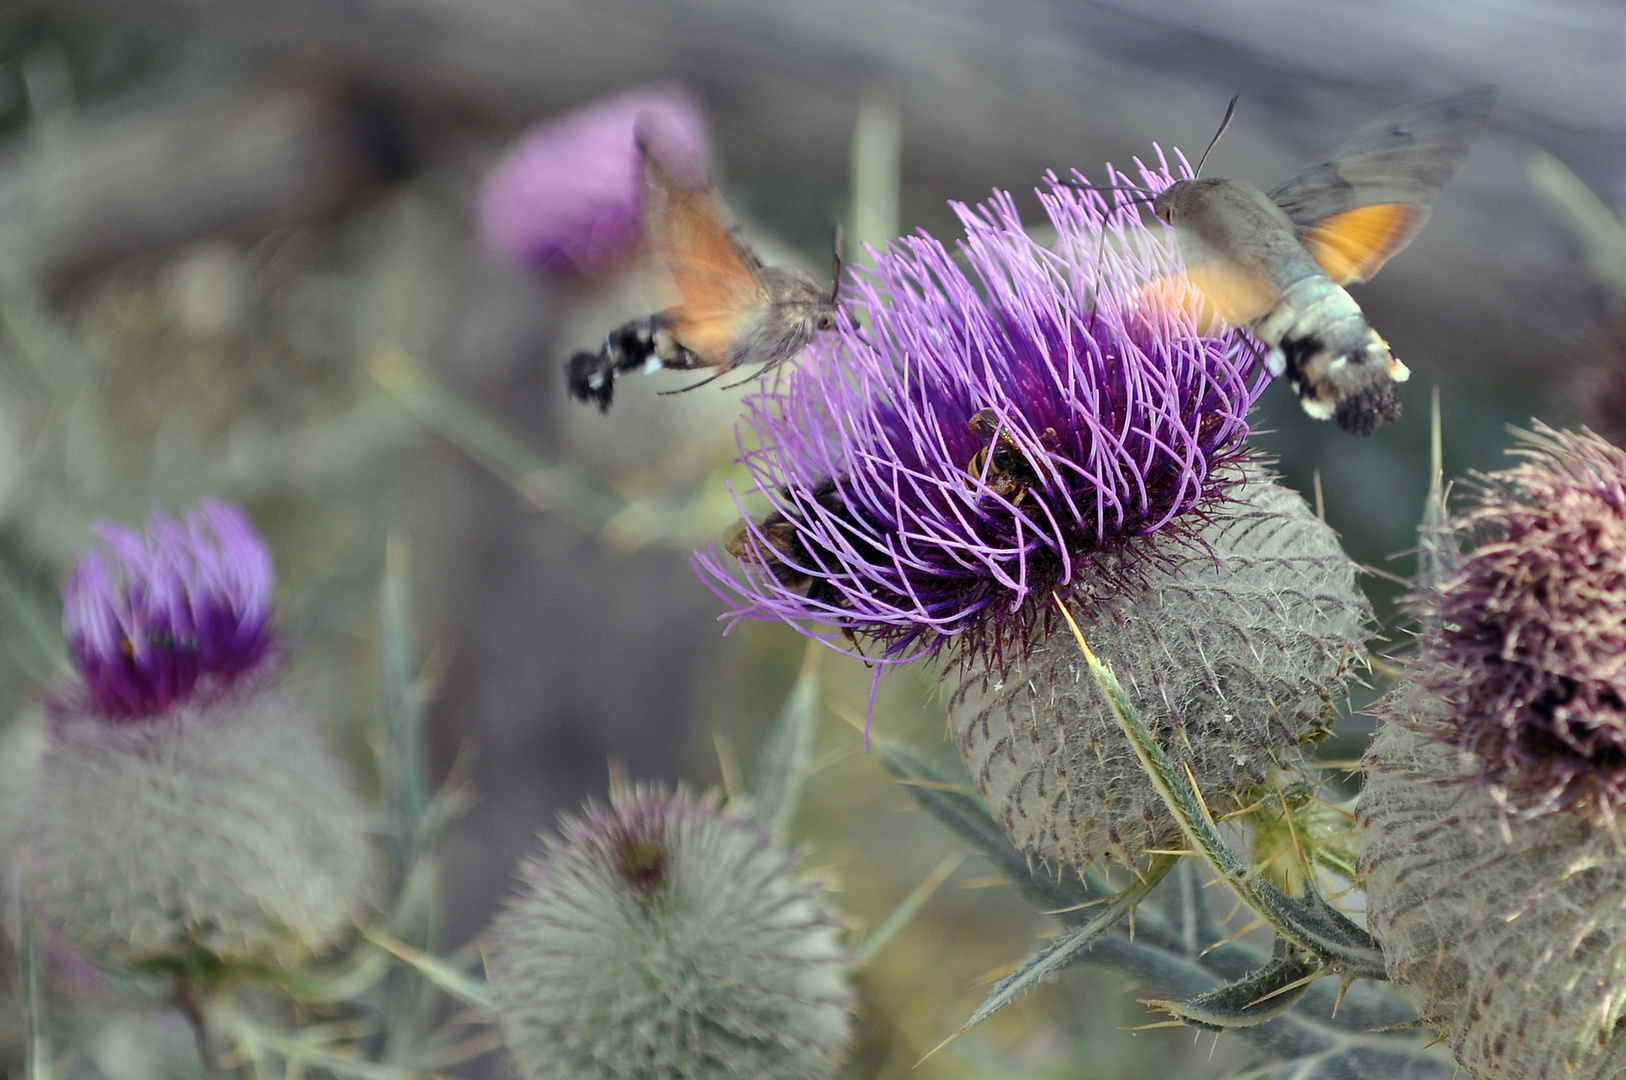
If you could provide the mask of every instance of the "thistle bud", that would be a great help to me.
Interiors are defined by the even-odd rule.
[[[30,817],[39,907],[68,944],[97,959],[145,970],[211,970],[250,965],[291,965],[325,949],[353,926],[371,877],[367,818],[342,767],[326,746],[314,716],[277,672],[270,626],[270,557],[241,510],[208,501],[180,523],[155,514],[144,536],[110,523],[99,527],[106,548],[83,558],[65,590],[65,630],[80,682],[54,703]]]
[[[1539,429],[1542,444],[1521,451],[1524,464],[1480,479],[1475,504],[1451,524],[1479,542],[1415,599],[1425,624],[1407,682],[1385,704],[1386,725],[1369,750],[1367,784],[1360,801],[1361,871],[1367,888],[1370,928],[1382,947],[1391,978],[1451,1045],[1457,1060],[1478,1080],[1612,1080],[1626,1074],[1626,997],[1621,994],[1621,972],[1626,970],[1626,858],[1620,817],[1626,790],[1626,453],[1597,437]]]
[[[846,983],[850,964],[837,936],[840,925],[819,883],[794,879],[797,855],[776,849],[765,829],[720,809],[715,800],[625,787],[613,792],[608,810],[589,804],[583,817],[564,819],[559,837],[548,841],[541,858],[524,868],[521,890],[495,922],[489,969],[503,1035],[522,1076],[536,1080],[607,1080],[660,1077],[676,1080],[816,1080],[834,1075],[850,1039],[853,997]]]
[[[1098,583],[1079,587],[1070,606],[1093,653],[1111,667],[1177,767],[1188,769],[1216,815],[1235,808],[1241,792],[1299,768],[1301,745],[1325,732],[1355,670],[1362,664],[1369,605],[1356,583],[1356,567],[1299,496],[1254,474],[1232,489],[1233,501],[1211,508],[1195,543],[1167,541],[1150,551],[1133,552],[1134,568],[1105,560],[1092,571]],[[950,728],[979,791],[1019,847],[1041,858],[1083,866],[1102,857],[1133,863],[1179,834],[1093,678],[1073,636],[1063,625],[995,679],[968,679],[951,701]]]

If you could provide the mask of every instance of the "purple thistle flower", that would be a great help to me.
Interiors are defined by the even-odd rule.
[[[1125,196],[1059,183],[1053,175],[1039,198],[1059,237],[1051,249],[1029,238],[1006,192],[973,209],[954,204],[967,233],[954,252],[924,233],[899,240],[877,255],[852,290],[868,317],[867,331],[844,315],[838,332],[815,343],[783,387],[748,398],[744,461],[774,513],[729,542],[744,576],[731,574],[714,552],[695,554],[696,569],[735,606],[732,616],[816,623],[880,643],[884,662],[903,662],[956,641],[962,658],[1027,644],[1052,591],[1070,596],[1087,569],[1134,574],[1135,560],[1103,560],[1156,536],[1194,534],[1187,516],[1222,494],[1245,455],[1246,414],[1266,382],[1237,335],[1200,336],[1191,317],[1155,304],[1144,286],[1179,269],[1171,237],[1142,225],[1138,203]],[[1174,181],[1160,153],[1160,170],[1139,169],[1151,192]]]
[[[195,696],[201,689],[221,690],[256,667],[269,652],[273,574],[270,555],[243,510],[224,502],[206,500],[179,522],[154,512],[143,535],[117,523],[100,520],[95,527],[106,551],[94,550],[81,559],[64,587],[64,631],[68,653],[81,677],[89,707],[103,716],[121,720],[155,716]]]
[[[693,96],[682,87],[666,86],[632,91],[532,129],[513,146],[485,180],[480,197],[481,230],[490,246],[521,266],[565,279],[598,277],[616,268],[638,249],[643,241],[644,168],[637,144],[642,137],[662,163],[678,177],[698,184],[705,180],[709,138],[703,114]]]
[[[1626,805],[1626,452],[1595,434],[1556,431],[1537,424],[1542,444],[1520,449],[1524,464],[1479,478],[1474,507],[1453,521],[1453,531],[1479,537],[1478,546],[1461,556],[1438,587],[1415,597],[1426,624],[1413,681],[1440,704],[1447,743],[1468,751],[1481,765],[1481,779],[1511,797],[1512,810],[1528,817],[1566,806],[1592,810],[1609,823]]]

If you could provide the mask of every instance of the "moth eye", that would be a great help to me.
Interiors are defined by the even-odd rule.
[[[821,313],[818,318],[816,326],[820,330],[825,330],[830,329],[834,326],[835,322],[834,316],[829,313]]]

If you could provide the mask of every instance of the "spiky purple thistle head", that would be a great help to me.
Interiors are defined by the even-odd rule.
[[[782,388],[748,398],[744,462],[774,511],[729,542],[741,570],[734,575],[715,553],[696,553],[696,567],[736,606],[733,616],[810,622],[879,643],[883,660],[904,661],[955,642],[960,658],[1027,646],[1033,627],[1053,614],[1048,595],[1074,593],[1085,571],[1158,535],[1192,535],[1205,505],[1222,495],[1245,451],[1246,414],[1266,382],[1236,335],[1202,336],[1193,319],[1150,302],[1147,286],[1179,268],[1171,237],[1143,225],[1137,203],[1119,194],[1068,185],[1052,178],[1039,197],[1058,239],[1049,247],[1028,236],[1008,193],[973,208],[954,206],[967,234],[954,251],[924,233],[899,240],[877,255],[849,294],[867,314],[864,326],[844,315],[838,331],[815,343]],[[1148,190],[1159,191],[1175,180],[1166,165],[1140,171]]]
[[[68,654],[79,674],[86,706],[97,715],[120,721],[156,716],[203,693],[217,693],[259,666],[270,652],[273,575],[270,554],[243,510],[221,501],[205,500],[180,521],[154,512],[143,534],[114,522],[100,521],[95,528],[104,546],[83,556],[64,587],[64,631]]]
[[[637,89],[534,128],[513,145],[484,181],[480,197],[481,229],[489,245],[519,265],[564,280],[597,278],[619,267],[642,244],[646,177],[638,142],[642,138],[666,168],[680,178],[700,184],[706,176],[709,137],[703,113],[691,93],[677,85]]]
[[[1606,821],[1626,807],[1626,452],[1591,432],[1562,432],[1537,424],[1539,443],[1518,449],[1521,465],[1478,478],[1472,506],[1452,522],[1453,532],[1478,539],[1436,586],[1415,597],[1426,624],[1412,681],[1438,700],[1445,740],[1471,754],[1482,770],[1480,781],[1501,789],[1513,811],[1529,817],[1568,805],[1595,811]]]

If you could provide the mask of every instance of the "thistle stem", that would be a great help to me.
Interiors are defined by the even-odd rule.
[[[223,1080],[225,1074],[216,1070],[211,1052],[211,1040],[207,1019],[197,999],[195,989],[190,978],[183,975],[176,980],[175,1006],[187,1020],[193,1032],[199,1057],[202,1080]]]
[[[1281,936],[1301,950],[1319,957],[1331,970],[1345,976],[1382,980],[1387,977],[1382,955],[1372,937],[1323,900],[1312,888],[1301,899],[1287,896],[1259,875],[1258,871],[1229,848],[1220,835],[1189,769],[1177,770],[1139,716],[1113,672],[1094,656],[1073,618],[1058,597],[1056,601],[1118,723],[1140,760],[1150,781],[1178,823],[1188,843],[1212,865],[1237,896]]]

